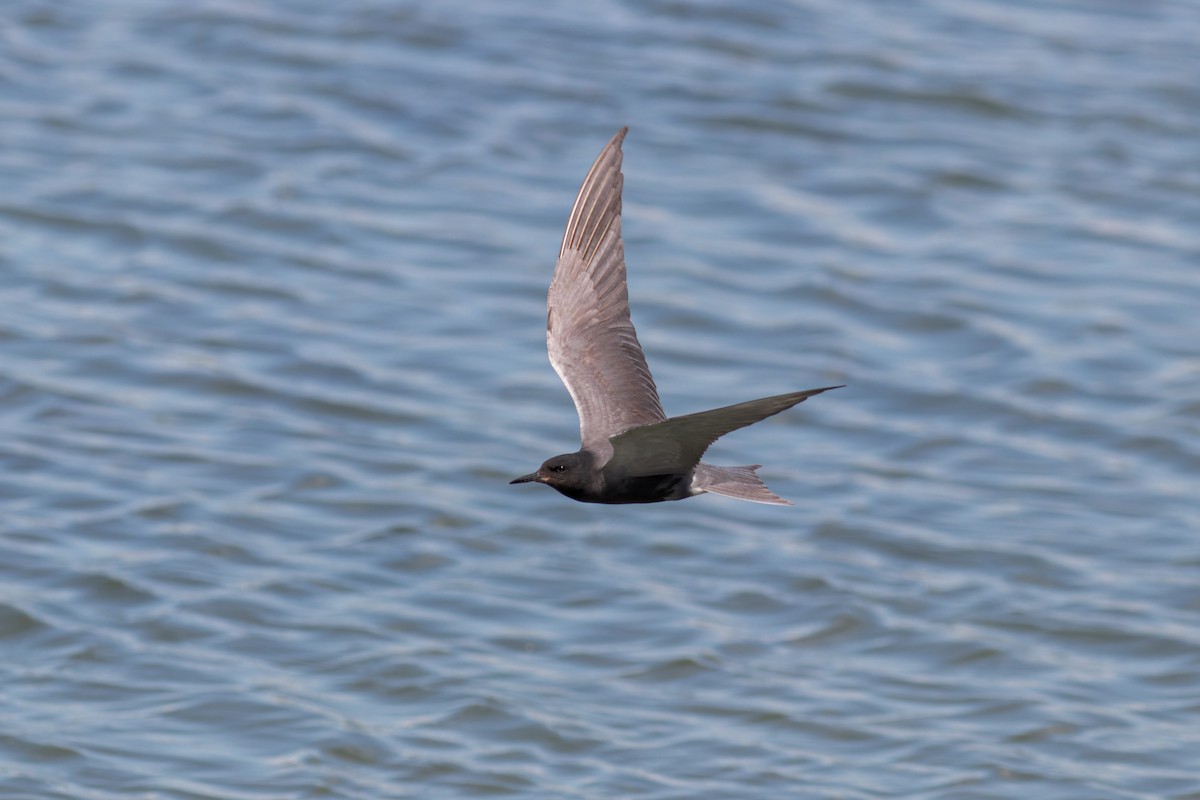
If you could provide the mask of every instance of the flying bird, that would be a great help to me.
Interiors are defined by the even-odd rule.
[[[513,480],[509,483],[543,482],[569,498],[583,502],[617,504],[678,500],[708,492],[757,503],[792,505],[766,487],[755,473],[760,466],[716,466],[700,461],[708,447],[721,436],[781,412],[812,396],[842,386],[832,386],[778,395],[693,414],[667,419],[630,317],[621,226],[622,192],[622,144],[628,129],[622,127],[599,154],[583,182],[568,219],[548,297],[547,344],[550,362],[570,393],[580,419],[581,449],[546,460],[537,471]]]

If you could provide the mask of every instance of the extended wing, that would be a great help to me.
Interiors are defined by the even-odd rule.
[[[621,228],[622,187],[622,143],[628,128],[623,128],[612,138],[594,162],[581,187],[569,217],[548,298],[547,343],[550,361],[569,391],[579,415],[582,446],[604,453],[609,448],[608,439],[629,429],[666,420],[658,394],[630,318]]]
[[[633,429],[612,438],[613,454],[605,469],[627,477],[673,474],[687,474],[696,467],[704,453],[712,443],[725,434],[756,422],[790,408],[812,396],[841,386],[834,386],[780,395],[674,418],[654,424]]]

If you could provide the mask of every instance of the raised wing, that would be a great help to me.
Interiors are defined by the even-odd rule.
[[[579,415],[582,446],[604,453],[609,448],[608,439],[631,428],[666,420],[658,394],[630,318],[621,228],[622,190],[623,186],[621,145],[628,129],[623,127],[600,153],[583,182],[569,217],[548,298],[547,340],[549,359],[570,393]]]
[[[625,432],[612,438],[613,455],[604,469],[625,477],[687,473],[694,469],[709,446],[723,435],[783,411],[816,394],[842,387],[834,386],[775,396],[675,418]]]

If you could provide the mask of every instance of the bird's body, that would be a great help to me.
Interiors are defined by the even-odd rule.
[[[644,503],[683,499],[706,491],[755,502],[790,504],[770,491],[754,473],[758,466],[720,467],[700,462],[703,452],[720,436],[780,412],[833,387],[791,393],[670,419],[666,417],[630,318],[621,232],[622,144],[627,129],[620,130],[600,154],[583,182],[569,218],[548,298],[547,343],[551,363],[569,391],[580,417],[581,450],[549,459],[537,471],[511,482],[544,482],[573,500],[597,503]]]
[[[680,499],[691,496],[691,474],[683,472],[643,475],[630,475],[610,467],[590,468],[598,460],[585,449],[576,453],[551,459],[552,465],[549,472],[558,480],[546,481],[566,497],[583,502],[618,504],[646,503]],[[554,472],[554,467],[562,463],[564,458],[575,457],[579,462],[570,466],[571,472],[561,473]]]

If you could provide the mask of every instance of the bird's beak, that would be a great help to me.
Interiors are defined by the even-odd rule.
[[[510,481],[510,485],[528,482],[540,482],[540,478],[537,472],[519,477]]]

